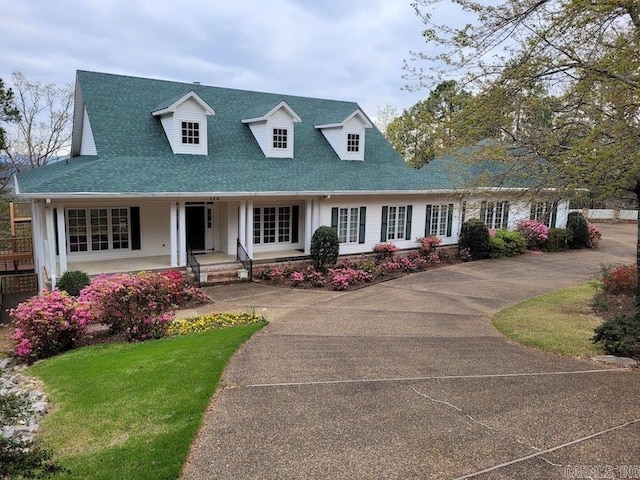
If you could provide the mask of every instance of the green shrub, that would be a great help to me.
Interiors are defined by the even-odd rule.
[[[75,270],[77,271],[67,271],[61,276],[56,285],[59,290],[63,290],[72,296],[77,297],[82,289],[90,283],[89,276],[84,272]]]
[[[470,219],[462,224],[459,240],[459,246],[461,250],[467,250],[473,259],[480,259],[489,258],[490,254],[490,238],[488,229],[484,222],[483,222],[478,219]]]
[[[311,240],[310,252],[313,261],[313,265],[316,270],[324,271],[329,266],[335,266],[339,255],[339,240],[335,229],[328,226],[320,226],[314,233]]]
[[[569,244],[570,232],[566,229],[557,228],[549,229],[548,236],[546,244],[545,249],[550,252],[555,252],[564,251],[569,248]]]
[[[506,246],[504,240],[496,236],[490,236],[490,254],[491,258],[496,259],[501,258],[505,256]]]
[[[497,231],[494,237],[502,241],[504,247],[503,256],[510,257],[516,256],[526,252],[527,244],[527,240],[521,232],[517,231],[513,231],[502,229]]]
[[[591,341],[594,343],[600,343],[609,354],[640,358],[640,313],[633,315],[622,315],[603,323],[595,329],[595,334]]]
[[[579,212],[570,212],[568,216],[567,225],[567,230],[569,231],[570,235],[568,243],[570,248],[574,249],[585,248],[589,242],[590,236],[587,222],[583,215]]]

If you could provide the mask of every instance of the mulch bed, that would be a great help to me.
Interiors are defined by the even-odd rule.
[[[604,321],[608,321],[622,315],[628,315],[633,314],[634,309],[633,305],[634,301],[634,296],[621,294],[619,295],[614,295],[603,292],[599,292],[594,298],[593,303],[593,312],[597,315],[601,317]]]

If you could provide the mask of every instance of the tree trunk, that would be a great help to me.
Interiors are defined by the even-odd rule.
[[[638,213],[636,221],[637,227],[636,255],[636,279],[637,283],[636,288],[634,303],[636,311],[640,313],[640,181],[637,182],[633,191],[635,192],[636,198]]]

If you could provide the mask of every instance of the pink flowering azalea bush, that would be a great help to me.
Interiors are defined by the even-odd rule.
[[[527,248],[531,250],[541,250],[546,244],[549,233],[549,228],[543,223],[533,220],[523,220],[517,223],[517,229],[526,239]]]
[[[595,225],[591,223],[588,223],[588,239],[586,244],[587,248],[597,248],[601,235],[600,229]]]
[[[398,250],[397,246],[392,243],[388,242],[385,242],[374,245],[373,252],[378,260],[382,260],[392,258],[397,251]]]
[[[136,275],[128,274],[101,275],[93,279],[90,284],[81,291],[79,301],[90,304],[94,321],[107,325],[112,333],[123,333],[127,341],[142,341],[165,336],[168,327],[173,318],[173,311],[177,306],[192,302],[205,302],[209,300],[202,291],[187,284],[180,272],[170,272],[163,273],[142,272]]]
[[[73,348],[86,332],[87,327],[93,318],[87,303],[76,299],[63,291],[44,291],[20,304],[9,312],[14,330],[12,337],[15,356],[29,362],[53,356]]]
[[[430,236],[426,237],[422,237],[417,240],[419,244],[418,250],[420,254],[426,257],[430,256],[430,255],[436,251],[437,247],[441,244],[441,240],[436,236]]]
[[[359,270],[351,268],[337,268],[328,270],[331,284],[334,290],[344,291],[348,289],[350,285],[358,284],[372,281],[374,278],[372,274],[363,270]]]

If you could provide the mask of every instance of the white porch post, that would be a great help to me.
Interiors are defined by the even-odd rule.
[[[245,247],[249,257],[253,259],[253,203],[251,200],[247,202],[246,211],[246,243]]]
[[[44,289],[44,281],[42,268],[48,260],[45,255],[46,250],[44,246],[46,240],[43,229],[44,223],[44,205],[41,200],[32,200],[32,226],[33,234],[34,266],[38,281],[38,290],[40,291]]]
[[[46,232],[48,248],[48,252],[47,265],[51,281],[51,288],[54,289],[56,285],[57,275],[56,255],[55,248],[55,233],[53,209],[49,206],[45,209],[46,225]]]
[[[177,254],[178,250],[178,242],[177,240],[178,236],[177,211],[177,206],[175,202],[171,202],[170,205],[170,264],[172,268],[178,267],[178,258]]]
[[[57,220],[58,237],[59,255],[60,275],[66,272],[68,267],[67,263],[66,240],[66,225],[64,213],[64,207],[61,205],[57,205]],[[55,247],[54,252],[55,254]]]
[[[304,244],[304,252],[307,256],[310,254],[311,238],[313,234],[313,222],[312,220],[314,199],[308,199],[305,204],[306,209],[305,216],[305,228],[304,233],[305,237]]]
[[[186,241],[186,205],[184,201],[180,201],[178,204],[178,220],[179,224],[178,229],[178,265],[181,267],[186,266],[187,262]]]
[[[247,223],[246,221],[247,217],[246,213],[247,203],[246,201],[242,201],[239,208],[238,231],[238,237],[244,248],[247,249],[246,238],[246,229]]]

